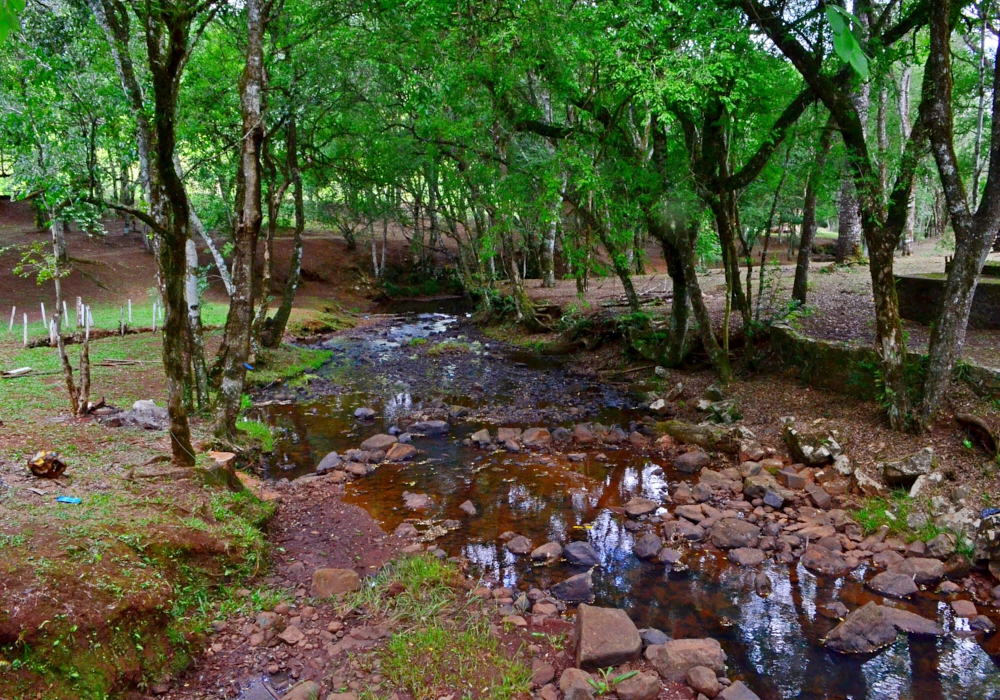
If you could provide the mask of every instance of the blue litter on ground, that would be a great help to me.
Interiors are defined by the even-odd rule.
[[[82,501],[82,499],[77,497],[61,496],[56,499],[59,503],[76,504],[80,504]]]
[[[248,370],[250,371],[254,371],[254,367],[252,366],[248,363],[244,363],[244,367]]]

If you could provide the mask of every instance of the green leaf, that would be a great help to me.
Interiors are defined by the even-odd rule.
[[[826,8],[826,14],[830,25],[835,35],[843,33],[846,27],[844,18],[837,7],[828,5]]]

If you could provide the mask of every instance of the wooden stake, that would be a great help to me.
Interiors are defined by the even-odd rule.
[[[40,302],[41,314],[42,322],[44,326],[48,325],[46,312],[44,302]]]
[[[131,326],[132,323],[132,300],[128,298],[128,321]]]
[[[79,329],[85,325],[85,319],[83,313],[83,305],[81,297],[76,297],[76,328]]]
[[[14,323],[16,311],[16,306],[13,306],[12,308],[8,332],[9,336],[12,332]]]
[[[27,349],[28,341],[28,318],[26,312],[23,315],[23,346]]]
[[[157,302],[154,301],[153,305],[152,324],[152,329],[155,333],[157,326]]]
[[[120,309],[120,331],[121,337],[125,335],[124,307],[124,305]]]

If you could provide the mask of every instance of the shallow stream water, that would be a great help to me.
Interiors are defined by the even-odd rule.
[[[424,452],[418,462],[384,466],[347,486],[345,499],[365,507],[389,532],[413,513],[403,508],[402,491],[425,493],[434,497],[435,510],[420,517],[459,520],[463,525],[435,542],[443,549],[471,560],[483,576],[510,586],[548,586],[582,570],[564,563],[542,567],[507,552],[497,537],[508,530],[525,535],[533,542],[587,540],[599,551],[602,565],[595,570],[596,604],[624,608],[640,627],[657,627],[673,637],[715,637],[729,655],[730,676],[740,677],[762,698],[913,700],[1000,698],[1000,633],[980,641],[966,634],[969,621],[954,618],[947,603],[929,593],[899,605],[939,622],[951,634],[942,640],[900,636],[894,645],[871,656],[849,657],[826,651],[820,641],[838,622],[821,615],[821,607],[839,601],[852,610],[870,600],[883,601],[863,588],[864,567],[841,579],[817,577],[800,565],[764,564],[774,592],[764,599],[754,592],[755,569],[730,566],[723,555],[698,549],[686,555],[689,572],[678,574],[632,555],[633,536],[615,510],[636,495],[656,498],[666,493],[668,483],[692,478],[627,449],[601,448],[609,461],[597,462],[593,449],[581,463],[559,456],[485,451],[461,444],[477,428],[498,426],[459,421],[445,438],[420,438],[413,443]],[[335,357],[318,374],[336,381],[340,390],[330,395],[265,406],[262,410],[279,433],[271,476],[292,478],[310,472],[326,453],[354,448],[368,435],[386,431],[404,414],[438,401],[478,408],[489,402],[545,410],[563,399],[588,420],[624,426],[641,415],[629,409],[628,399],[591,381],[582,382],[565,372],[557,360],[528,356],[486,340],[468,356],[423,364],[416,357],[411,338],[427,338],[429,344],[475,331],[454,313],[418,314],[419,309],[405,309],[410,313],[378,331],[359,331],[327,343]],[[380,413],[372,423],[360,426],[352,415],[358,406],[370,406]],[[470,519],[457,508],[470,499],[479,513]],[[996,620],[997,610],[985,610]]]

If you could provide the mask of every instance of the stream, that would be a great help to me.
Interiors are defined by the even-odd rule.
[[[258,412],[275,428],[276,446],[268,477],[293,479],[311,472],[326,453],[356,448],[366,437],[389,430],[403,415],[435,406],[464,406],[471,412],[464,420],[453,420],[450,435],[415,439],[413,444],[424,453],[413,463],[380,465],[371,475],[348,484],[344,498],[367,509],[389,531],[414,514],[403,507],[403,491],[429,494],[435,506],[421,518],[458,520],[463,525],[435,542],[450,555],[466,557],[481,576],[510,587],[547,587],[583,570],[563,562],[545,567],[507,552],[498,536],[512,530],[534,542],[588,540],[598,552],[602,563],[594,572],[595,604],[624,608],[639,627],[655,627],[674,637],[715,637],[727,652],[730,677],[741,677],[763,700],[849,698],[855,700],[1000,698],[1000,633],[979,642],[969,631],[969,620],[954,617],[947,602],[929,592],[897,605],[939,622],[950,634],[940,640],[901,635],[893,645],[871,656],[849,657],[827,651],[820,641],[838,622],[823,615],[823,607],[839,601],[852,610],[871,600],[884,600],[863,587],[866,565],[843,578],[820,580],[800,564],[782,565],[769,560],[762,566],[774,591],[765,599],[754,592],[755,567],[742,568],[729,564],[724,553],[696,548],[686,555],[687,571],[678,573],[660,563],[640,561],[631,553],[635,535],[627,529],[619,507],[636,495],[659,500],[675,482],[697,479],[622,446],[600,446],[607,461],[597,461],[597,450],[587,450],[584,461],[572,462],[565,456],[486,450],[463,445],[463,439],[482,427],[569,427],[587,421],[630,428],[642,417],[629,397],[590,378],[573,375],[557,358],[535,356],[481,336],[460,307],[394,307],[391,321],[353,330],[320,344],[334,354],[305,388],[270,390]],[[375,408],[377,418],[362,424],[353,417],[356,407]],[[426,351],[446,339],[457,351],[430,357]],[[471,499],[478,515],[466,517],[458,506]]]

